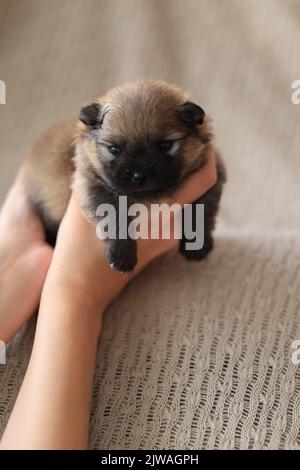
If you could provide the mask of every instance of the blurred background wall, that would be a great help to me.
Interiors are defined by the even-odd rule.
[[[0,79],[7,83],[7,105],[0,105],[0,203],[8,189],[23,157],[33,140],[41,131],[61,118],[78,114],[80,105],[115,85],[141,78],[159,78],[178,85],[191,92],[195,100],[213,117],[217,144],[227,162],[229,178],[223,201],[220,228],[260,230],[299,228],[300,127],[300,107],[291,103],[291,82],[300,78],[300,0],[0,0]]]

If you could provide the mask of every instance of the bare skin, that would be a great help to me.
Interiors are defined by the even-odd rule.
[[[13,196],[11,192],[1,214],[2,222],[6,234],[11,236],[11,245],[1,233],[0,253],[6,253],[0,273],[0,325],[8,340],[27,319],[41,298],[37,327],[31,359],[19,395],[0,444],[0,449],[86,449],[88,445],[88,431],[91,394],[97,344],[101,330],[103,313],[106,308],[132,278],[156,257],[178,245],[178,240],[138,240],[138,266],[134,273],[123,275],[109,267],[106,261],[103,242],[95,237],[95,228],[82,216],[76,201],[76,194],[72,196],[67,211],[60,228],[56,247],[50,267],[46,276],[52,254],[51,249],[45,243],[34,215],[27,211],[27,228],[31,219],[34,236],[27,243],[19,244],[12,234],[16,232],[16,217],[20,208],[11,216],[14,209]],[[216,181],[215,162],[213,156],[206,166],[190,178],[169,203],[177,202],[183,205],[196,199],[207,191]],[[25,272],[30,283],[30,302],[20,309],[20,301],[24,294],[22,282],[16,282]],[[10,282],[8,282],[5,267],[8,271]],[[5,287],[7,292],[2,296]]]
[[[23,188],[21,175],[19,175],[8,194],[0,213],[0,339],[8,342],[38,307],[40,297],[43,285],[52,256],[53,249],[46,244],[43,226],[41,222],[26,199]]]

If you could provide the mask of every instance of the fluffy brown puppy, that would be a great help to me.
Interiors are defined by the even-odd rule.
[[[129,204],[150,201],[158,197],[172,194],[191,173],[205,164],[212,147],[212,132],[210,122],[201,107],[191,102],[189,96],[179,89],[160,81],[146,81],[126,84],[113,89],[104,96],[85,106],[81,109],[79,118],[60,124],[46,132],[35,144],[24,163],[24,170],[26,185],[30,199],[43,220],[48,234],[54,238],[70,197],[72,179],[80,198],[81,207],[88,218],[97,221],[96,210],[100,204],[109,203],[113,205],[118,215],[118,196],[127,195]],[[184,237],[180,243],[180,250],[188,259],[197,260],[203,259],[213,247],[212,233],[225,177],[225,170],[221,158],[217,155],[217,167],[218,181],[206,194],[194,203],[204,203],[205,225],[204,245],[201,250],[186,251]],[[133,270],[137,261],[136,250],[136,241],[127,236],[127,239],[106,240],[107,256],[108,262],[118,270],[125,272]]]

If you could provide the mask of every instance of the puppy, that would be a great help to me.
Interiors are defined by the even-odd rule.
[[[71,192],[71,182],[79,195],[81,207],[88,218],[98,222],[96,215],[96,209],[100,204],[109,203],[113,205],[118,215],[118,197],[125,194],[128,198],[128,203],[151,201],[155,198],[172,194],[190,174],[204,165],[212,148],[212,131],[210,121],[201,107],[191,102],[189,96],[179,89],[160,81],[150,81],[146,80],[127,84],[113,89],[92,103],[82,107],[79,118],[60,124],[49,130],[36,142],[24,163],[24,175],[29,198],[43,221],[48,235],[54,241],[59,225],[66,209]],[[180,243],[180,252],[189,260],[200,260],[206,257],[213,247],[212,233],[225,178],[225,167],[219,155],[217,155],[217,183],[203,196],[193,203],[194,208],[196,203],[204,204],[205,227],[204,244],[201,250],[186,250],[184,235]],[[124,239],[106,240],[106,253],[108,262],[117,270],[124,272],[133,270],[137,262],[136,241],[128,237]]]

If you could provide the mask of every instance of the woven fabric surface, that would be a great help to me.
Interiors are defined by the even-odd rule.
[[[61,118],[78,114],[80,105],[117,84],[140,78],[160,78],[189,90],[195,99],[213,118],[217,144],[228,166],[228,183],[224,193],[216,237],[216,248],[206,261],[199,264],[186,263],[177,253],[170,253],[154,263],[126,289],[106,313],[98,354],[93,396],[90,447],[101,449],[193,449],[300,448],[300,369],[291,362],[292,342],[300,337],[299,294],[300,272],[299,159],[300,137],[300,106],[291,104],[292,81],[300,78],[300,3],[296,0],[163,0],[42,0],[0,0],[0,79],[7,83],[7,105],[0,105],[0,196],[2,200],[29,145],[40,132]],[[4,429],[26,369],[34,333],[33,320],[9,345],[7,366],[0,366],[0,433]]]

